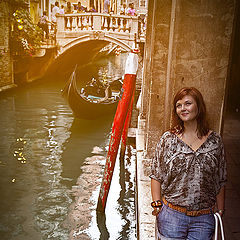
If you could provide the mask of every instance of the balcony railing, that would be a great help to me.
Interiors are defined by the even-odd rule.
[[[57,32],[64,32],[95,31],[99,31],[99,30],[112,32],[126,34],[137,34],[139,38],[144,37],[145,33],[144,27],[142,23],[137,16],[130,16],[110,14],[92,13],[75,13],[71,14],[57,15]]]

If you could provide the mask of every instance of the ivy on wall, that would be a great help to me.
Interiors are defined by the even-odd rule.
[[[11,52],[13,56],[30,56],[35,53],[36,49],[40,48],[42,37],[42,30],[38,26],[34,24],[31,18],[29,11],[29,7],[27,3],[23,0],[9,0],[10,14],[10,23],[11,27],[10,36],[10,46]]]

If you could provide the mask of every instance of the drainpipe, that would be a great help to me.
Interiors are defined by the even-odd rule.
[[[164,131],[165,131],[169,128],[171,113],[171,108],[168,106],[171,106],[171,98],[170,93],[172,96],[171,89],[171,78],[170,80],[171,75],[172,57],[173,45],[174,29],[175,25],[176,9],[176,1],[178,0],[172,0],[170,27],[169,39],[168,54],[167,72],[166,77],[166,85],[165,96],[164,115]]]

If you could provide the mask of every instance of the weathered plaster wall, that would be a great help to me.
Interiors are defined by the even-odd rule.
[[[204,0],[198,1],[194,0],[149,0],[148,32],[152,32],[147,38],[145,54],[143,92],[142,108],[139,115],[146,121],[145,131],[146,137],[145,142],[148,155],[151,155],[158,139],[163,132],[170,127],[172,104],[172,100],[173,96],[177,90],[185,86],[193,86],[199,89],[202,93],[205,99],[207,106],[211,128],[219,132],[221,128],[224,103],[227,74],[229,61],[229,56],[235,4],[234,0],[229,0],[223,1],[219,0],[211,1]]]
[[[151,1],[149,1],[148,12],[147,28],[144,66],[144,73],[142,91],[142,104],[140,114],[140,118],[145,120],[145,139],[146,149],[151,149],[153,144],[151,143],[156,143],[162,131],[162,127],[164,124],[164,107],[166,86],[165,82],[168,59],[168,50],[170,29],[171,7],[171,1],[162,0],[156,1]]]
[[[174,41],[173,57],[171,77],[173,81],[173,92],[184,86],[194,86],[201,91],[205,99],[208,110],[209,120],[212,128],[219,132],[221,128],[222,112],[224,104],[225,92],[225,87],[229,61],[229,55],[232,31],[234,10],[234,1],[230,0],[222,1],[196,1],[193,6],[193,1],[180,1],[177,7]]]
[[[9,22],[9,14],[8,1],[0,1],[0,90],[3,90],[11,87],[14,86],[13,83],[12,60],[10,55],[9,40],[9,34],[10,29]]]

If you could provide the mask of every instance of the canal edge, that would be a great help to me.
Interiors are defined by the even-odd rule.
[[[150,163],[150,159],[144,157],[144,122],[138,116],[138,127],[136,130],[136,148],[137,152],[136,157],[137,155],[136,164],[136,208],[137,230],[137,240],[155,240],[155,217],[151,213],[152,209],[151,208],[151,203],[150,180],[149,175]]]

